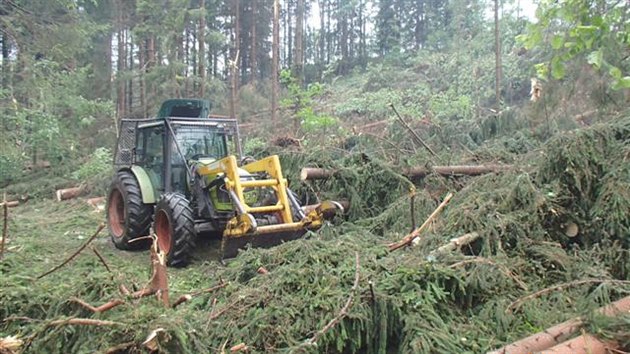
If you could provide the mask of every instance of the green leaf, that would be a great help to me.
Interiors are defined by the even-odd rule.
[[[622,89],[626,89],[630,88],[630,76],[626,76],[624,77],[619,79],[615,81],[615,82],[613,85],[613,89],[617,90]]]
[[[618,80],[621,80],[622,78],[622,73],[620,69],[614,66],[611,66],[609,70],[609,74],[614,78]]]
[[[545,63],[538,63],[540,64],[536,64],[535,67],[536,73],[538,78],[542,79],[546,79],[548,75],[549,71],[548,65]]]
[[[556,79],[562,79],[565,75],[565,69],[564,64],[558,57],[554,57],[551,62],[551,72],[552,76]]]
[[[558,35],[554,35],[551,40],[551,44],[553,49],[557,50],[561,48],[563,46],[564,42],[564,40],[562,36]]]
[[[590,53],[587,58],[588,63],[594,66],[598,69],[600,69],[602,65],[603,61],[603,53],[601,50],[597,50]]]

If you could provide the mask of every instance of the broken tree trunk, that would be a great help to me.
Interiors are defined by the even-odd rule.
[[[389,244],[388,247],[390,251],[393,251],[411,243],[420,233],[426,229],[437,216],[450,200],[453,196],[453,194],[449,193],[442,202],[426,220],[420,227],[409,234],[399,241]]]
[[[582,319],[578,317],[564,322],[549,328],[543,331],[517,341],[487,354],[523,354],[527,353],[538,352],[559,344],[566,340],[579,330],[584,323]],[[630,311],[630,295],[617,301],[598,309],[597,313],[606,316],[613,316],[619,313]]]
[[[424,177],[432,173],[435,173],[446,176],[457,175],[464,175],[473,176],[497,172],[506,170],[512,167],[511,165],[456,165],[452,166],[434,166],[429,168],[424,166],[408,168],[402,170],[402,174],[408,177],[417,178]],[[301,180],[314,180],[330,178],[335,175],[338,171],[319,168],[302,168],[300,176]]]
[[[56,191],[56,197],[57,201],[61,201],[75,198],[79,196],[82,193],[83,189],[82,187],[71,187],[73,188],[60,189]]]
[[[468,233],[456,238],[451,239],[448,243],[436,249],[430,253],[432,255],[448,253],[457,249],[464,245],[468,245],[480,237],[480,235],[476,232],[471,232],[473,233]]]
[[[166,255],[158,250],[157,242],[157,238],[155,238],[151,249],[151,260],[153,272],[150,285],[151,289],[156,291],[156,294],[159,300],[163,303],[165,307],[170,307],[169,297],[168,278],[166,266]]]

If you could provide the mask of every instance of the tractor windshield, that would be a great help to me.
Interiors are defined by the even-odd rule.
[[[204,158],[210,158],[219,159],[227,156],[227,149],[225,133],[220,129],[215,126],[183,126],[175,126],[175,134],[178,146],[181,152],[185,156],[186,160]],[[174,159],[180,159],[179,154],[175,149],[173,155]]]

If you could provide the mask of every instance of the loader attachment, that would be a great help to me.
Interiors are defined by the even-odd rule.
[[[333,215],[336,209],[344,210],[340,205],[334,202],[324,202],[306,215],[297,201],[287,187],[287,182],[282,173],[278,156],[274,155],[240,167],[259,179],[242,180],[239,174],[236,158],[231,155],[210,166],[203,166],[197,171],[201,175],[223,174],[224,181],[235,211],[235,216],[229,220],[223,232],[221,247],[223,258],[231,258],[237,255],[238,250],[249,245],[253,247],[270,247],[302,237],[308,230],[315,230],[321,227],[325,217]],[[246,201],[245,192],[263,188],[272,190],[275,196],[270,203],[262,205],[249,205]]]

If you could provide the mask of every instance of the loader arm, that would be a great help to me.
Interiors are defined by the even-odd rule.
[[[334,203],[324,203],[318,208],[305,215],[301,211],[301,207],[289,192],[287,188],[287,181],[283,176],[278,156],[273,155],[240,167],[253,175],[263,175],[265,179],[241,180],[235,156],[229,156],[207,166],[201,166],[197,171],[201,176],[222,174],[226,188],[232,200],[236,214],[228,223],[223,233],[222,248],[226,259],[236,254],[236,250],[250,243],[257,247],[267,247],[276,245],[283,242],[301,237],[308,230],[314,230],[321,227],[324,219],[324,215],[337,207]],[[273,205],[251,206],[246,203],[244,193],[245,188],[271,188],[275,193],[277,201]],[[278,215],[274,224],[258,226],[258,215],[269,214]],[[297,218],[294,218],[294,210],[298,212]]]

